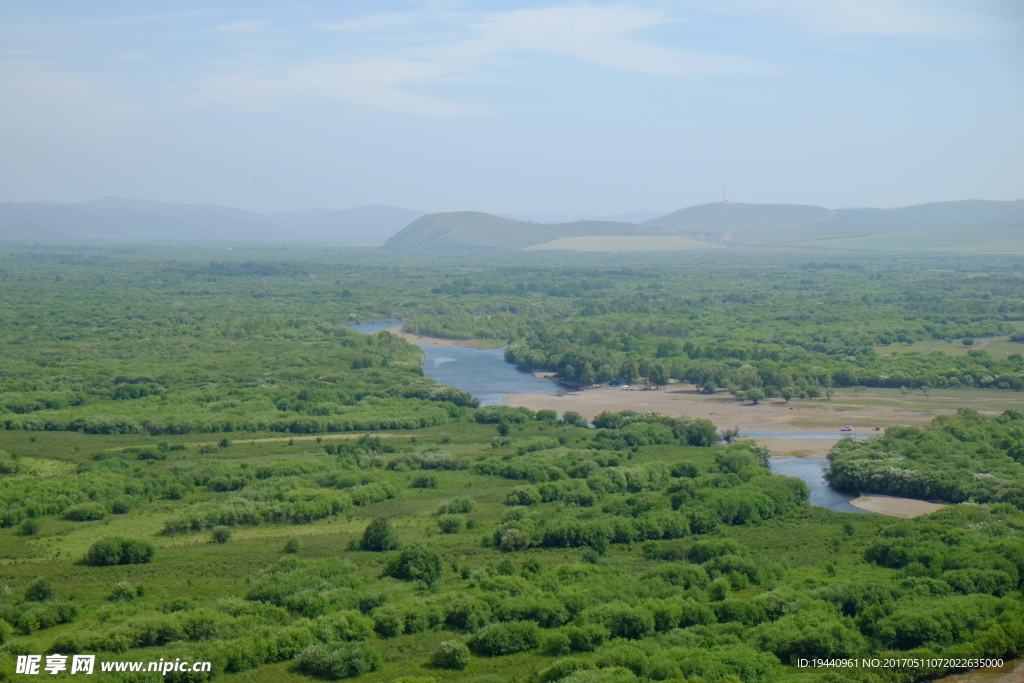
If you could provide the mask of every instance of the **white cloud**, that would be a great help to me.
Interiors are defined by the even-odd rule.
[[[273,72],[259,75],[244,66],[206,78],[192,96],[196,99],[249,105],[264,104],[277,97],[304,95],[331,98],[367,107],[426,116],[465,116],[479,113],[483,110],[420,93],[425,86],[491,80],[489,69],[497,58],[522,53],[540,53],[568,56],[597,66],[621,71],[669,76],[765,71],[770,68],[763,63],[731,56],[687,54],[636,37],[636,32],[673,23],[675,19],[663,13],[623,6],[604,7],[577,5],[471,15],[449,13],[387,13],[370,15],[350,21],[318,26],[347,35],[371,35],[376,45],[388,45],[387,56],[353,56],[279,67]],[[343,40],[338,50],[352,47]]]
[[[730,56],[689,54],[661,47],[632,36],[638,31],[674,23],[675,19],[661,13],[624,6],[610,7],[574,6],[524,10],[490,15],[475,25],[479,35],[457,48],[478,53],[479,57],[508,52],[534,51],[565,55],[605,67],[623,71],[667,75],[685,75],[736,72],[760,72],[767,68],[763,63]]]
[[[699,0],[689,3],[710,11],[723,11],[750,16],[767,16],[820,33],[836,35],[887,36],[891,37],[960,36],[997,32],[1003,29],[990,18],[981,16],[977,4],[961,3],[965,11],[956,11],[945,8],[949,3],[930,2],[924,3],[917,0],[714,0]]]
[[[195,91],[184,96],[185,101],[206,104],[210,103],[260,108],[270,106],[276,100],[309,96],[333,100],[370,108],[426,117],[454,117],[469,116],[481,113],[480,109],[412,92],[409,88],[437,82],[449,75],[445,70],[424,62],[395,59],[377,59],[349,62],[324,61],[296,66],[285,72],[257,72],[246,68],[204,78]]]

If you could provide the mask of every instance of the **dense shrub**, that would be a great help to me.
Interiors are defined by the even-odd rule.
[[[579,626],[574,626],[566,628],[565,632],[568,637],[570,648],[576,652],[587,652],[595,650],[607,640],[610,635],[609,630],[602,624],[596,624],[592,623]]]
[[[295,660],[300,672],[331,680],[355,677],[378,669],[381,663],[381,656],[367,644],[357,642],[335,647],[325,644],[315,644],[304,649]]]
[[[35,580],[26,591],[25,599],[29,601],[40,602],[44,602],[52,600],[56,597],[56,589],[52,581],[44,577]]]
[[[438,517],[437,522],[439,528],[442,533],[449,534],[456,534],[465,529],[466,523],[465,517],[454,514],[446,514]]]
[[[541,496],[534,486],[519,486],[514,488],[506,495],[505,505],[522,505],[527,506],[536,504],[541,502]]]
[[[419,488],[423,489],[427,488],[436,489],[438,484],[437,476],[433,475],[419,475],[414,479],[410,485],[411,488]]]
[[[95,542],[89,549],[84,559],[84,563],[91,566],[106,566],[122,564],[137,564],[148,563],[152,558],[156,550],[150,543],[146,541],[116,537],[105,537]]]
[[[37,534],[41,528],[41,524],[39,520],[35,518],[26,518],[21,524],[18,530],[19,535],[26,536],[33,536]]]
[[[211,534],[211,542],[222,544],[226,543],[231,539],[232,533],[230,529],[226,527],[216,527]]]
[[[68,508],[63,515],[66,519],[74,521],[91,521],[102,520],[107,514],[107,510],[102,504],[94,502],[84,503]]]
[[[463,670],[469,665],[470,657],[470,652],[468,647],[460,641],[456,640],[448,640],[442,642],[434,652],[430,661],[433,666],[440,668],[454,670]]]
[[[407,545],[396,555],[389,559],[386,569],[385,574],[397,578],[408,580],[422,580],[428,585],[432,585],[440,578],[442,571],[442,558],[433,547],[419,543]]]
[[[390,521],[386,518],[382,517],[375,517],[365,529],[359,544],[362,550],[378,552],[393,550],[399,548],[399,543],[395,534],[390,525]]]
[[[540,630],[536,623],[529,621],[516,621],[493,624],[483,628],[472,636],[469,643],[471,648],[479,654],[489,656],[503,655],[532,650],[538,647],[541,641]]]

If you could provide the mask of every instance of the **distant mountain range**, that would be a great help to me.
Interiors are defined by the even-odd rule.
[[[347,210],[304,210],[265,214],[218,206],[108,198],[85,203],[12,202],[0,204],[0,241],[45,242],[81,240],[152,241],[306,241],[351,244],[381,244],[412,221],[422,216],[423,212],[388,206],[369,205]]]
[[[381,245],[386,249],[422,251],[552,249],[594,251],[652,251],[734,246],[840,249],[870,251],[1024,252],[1024,201],[969,200],[933,203],[890,209],[866,208],[829,209],[811,205],[716,203],[689,207],[659,216],[643,211],[609,217],[556,222],[537,222],[470,211],[427,214],[397,207],[372,205],[346,210],[303,210],[265,214],[218,206],[109,198],[85,203],[0,203],[0,242],[62,242],[80,240],[138,241],[262,241]],[[558,214],[535,214],[530,219]]]
[[[933,203],[891,209],[859,208],[833,210],[807,205],[718,203],[689,207],[638,223],[604,221],[581,221],[543,224],[523,222],[479,212],[456,212],[429,214],[414,221],[384,244],[384,248],[402,250],[565,248],[592,251],[642,250],[646,237],[651,250],[690,249],[699,243],[723,246],[825,248],[876,251],[903,250],[1024,252],[1024,200],[1012,201],[967,200]],[[606,239],[612,237],[631,237],[628,243]]]

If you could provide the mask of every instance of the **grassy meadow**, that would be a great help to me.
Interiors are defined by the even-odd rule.
[[[986,225],[897,232],[887,231],[880,234],[832,239],[819,239],[792,243],[792,246],[829,249],[874,251],[892,253],[986,253],[995,255],[1024,253],[1024,230],[1019,222],[1002,225]]]
[[[565,237],[552,241],[527,247],[526,250],[563,250],[587,252],[625,252],[670,251],[725,248],[721,245],[682,237],[664,236],[593,236],[591,237]]]

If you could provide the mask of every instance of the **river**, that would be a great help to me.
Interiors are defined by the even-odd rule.
[[[484,405],[500,405],[506,395],[524,393],[551,395],[563,395],[568,389],[557,383],[520,370],[504,360],[504,347],[493,349],[480,349],[463,346],[446,346],[419,344],[425,355],[423,370],[425,375],[438,382],[470,392]],[[399,325],[405,321],[389,321],[348,326],[357,332],[368,334]]]
[[[420,344],[425,354],[423,373],[438,382],[470,392],[484,405],[500,405],[505,395],[527,393],[550,395],[562,395],[568,390],[553,381],[519,370],[504,360],[503,348],[493,349],[480,349],[462,346],[444,346]],[[800,478],[810,487],[810,504],[842,512],[873,514],[853,506],[848,502],[857,497],[840,493],[831,488],[823,477],[829,462],[824,458],[783,457],[769,459],[769,468],[773,473]],[[744,432],[740,437],[836,439],[836,434],[818,434],[779,432]],[[348,326],[353,330],[366,334],[400,325],[405,321],[388,321]],[[866,433],[854,437],[867,438]]]

